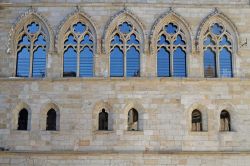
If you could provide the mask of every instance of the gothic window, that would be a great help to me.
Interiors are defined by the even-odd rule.
[[[158,36],[157,49],[157,76],[160,77],[185,77],[187,76],[186,65],[186,58],[187,46],[186,44],[184,31],[176,24],[175,24],[171,22],[166,25],[163,26],[159,32]]]
[[[205,36],[203,42],[204,58],[203,56],[204,62],[204,76],[207,77],[233,77],[232,64],[232,37],[231,35],[225,27],[220,23],[213,23],[208,29],[205,34]]]
[[[108,113],[104,110],[106,109],[102,109],[102,110],[99,114],[99,125],[98,129],[101,130],[108,130]]]
[[[138,118],[139,120],[138,115],[138,113],[136,109],[133,108],[129,110],[128,115],[128,130],[131,131],[135,131],[139,129],[138,126],[139,125]]]
[[[48,38],[46,34],[46,29],[38,22],[33,20],[23,25],[21,30],[18,34],[17,51],[16,72],[16,76],[19,77],[45,77],[46,73],[46,61],[48,50]]]
[[[135,26],[133,26],[131,22],[126,21],[119,24],[118,24],[113,32],[113,34],[110,46],[111,47],[110,56],[110,76],[113,77],[125,77],[123,76],[132,77],[139,77],[140,75],[140,42],[138,38],[138,32]]]
[[[50,109],[47,113],[46,128],[46,130],[57,130],[57,126],[56,128],[57,122],[57,115],[55,110],[54,109]]]
[[[63,76],[66,77],[92,77],[94,74],[93,70],[94,68],[94,55],[93,50],[94,44],[93,35],[91,30],[88,25],[81,21],[76,21],[70,26],[69,26],[65,33],[64,41],[63,56]]]
[[[18,118],[18,125],[17,130],[27,130],[28,128],[28,111],[26,109],[22,109],[19,113]]]
[[[224,110],[223,110],[220,115],[220,131],[231,131],[230,120],[230,115],[228,111]]]
[[[192,113],[192,131],[202,131],[202,115],[200,111],[198,110],[194,110]]]

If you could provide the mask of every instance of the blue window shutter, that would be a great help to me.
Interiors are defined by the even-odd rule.
[[[41,47],[40,47],[34,52],[33,61],[33,67],[32,76],[35,77],[45,77],[46,63],[46,51]]]
[[[67,49],[64,54],[64,71],[63,76],[66,77],[76,77],[77,69],[77,55],[75,51],[72,47],[71,47]]]
[[[160,49],[157,54],[157,73],[158,77],[169,77],[170,75],[170,55],[168,51],[164,48],[163,47],[161,48]]]
[[[220,52],[219,56],[220,60],[219,58],[220,66],[220,76],[223,77],[230,77],[234,76],[232,74],[232,57],[231,52],[229,52],[227,48],[223,48]]]
[[[174,77],[186,77],[186,53],[179,47],[174,51],[173,58],[173,73]]]
[[[204,76],[207,77],[216,77],[216,57],[214,52],[209,48],[206,51],[205,49],[204,56]]]
[[[124,55],[123,52],[117,47],[116,47],[111,51],[110,60],[110,76],[113,77],[123,77],[124,75],[124,57],[123,59]]]
[[[126,60],[126,75],[129,77],[135,77],[140,76],[140,54],[138,50],[133,46],[134,47],[132,47],[127,51]]]
[[[25,47],[24,47],[18,52],[17,57],[17,63],[16,76],[21,77],[29,77],[30,63],[30,54],[29,50]]]
[[[93,54],[92,50],[89,49],[89,47],[85,47],[80,53],[80,71],[79,76],[82,77],[92,77],[93,75]]]

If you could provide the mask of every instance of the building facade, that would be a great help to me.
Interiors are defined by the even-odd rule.
[[[69,1],[60,0],[55,2],[24,0],[20,1],[8,0],[0,2],[0,145],[0,165],[34,165],[38,166],[71,165],[157,165],[180,166],[246,166],[250,165],[250,91],[250,26],[250,2],[246,0],[194,0],[190,1],[172,0],[144,0],[123,0],[89,1],[85,0]]]

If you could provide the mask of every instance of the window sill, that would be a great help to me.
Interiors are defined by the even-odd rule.
[[[195,136],[208,136],[208,131],[190,131],[190,135]]]
[[[22,134],[23,133],[27,134],[30,133],[30,130],[18,130],[14,129],[10,131],[15,133],[19,134],[18,133]]]
[[[40,130],[41,134],[60,134],[60,131],[58,130],[41,130],[41,132]]]
[[[130,131],[126,130],[125,132],[124,130],[124,134],[133,135],[144,135],[144,131],[142,130],[136,130]]]
[[[93,134],[100,135],[106,135],[111,134],[116,132],[112,130],[97,130],[93,132],[95,133]]]

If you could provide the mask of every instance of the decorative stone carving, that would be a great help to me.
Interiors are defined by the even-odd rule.
[[[132,24],[137,30],[139,35],[138,36],[138,40],[140,41],[141,49],[141,53],[144,52],[145,46],[144,48],[145,41],[145,37],[143,25],[137,17],[130,11],[126,8],[124,8],[124,9],[113,16],[108,22],[105,28],[104,35],[103,33],[102,46],[103,52],[106,54],[108,54],[111,47],[110,46],[113,35],[112,35],[117,26],[118,25],[124,22],[128,22]]]

